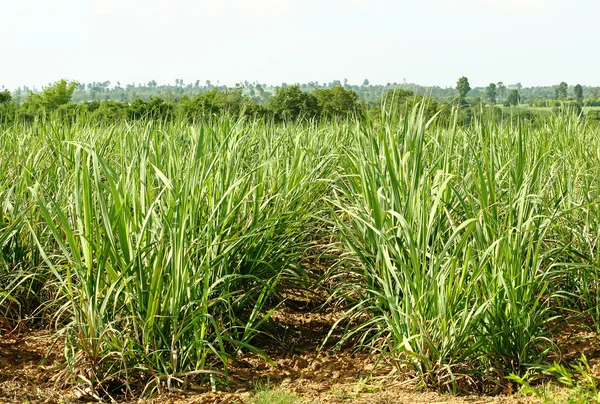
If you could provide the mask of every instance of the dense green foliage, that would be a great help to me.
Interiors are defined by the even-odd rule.
[[[56,325],[66,340],[66,374],[100,392],[186,386],[185,380],[206,381],[227,380],[227,364],[248,349],[262,354],[254,345],[289,288],[327,288],[333,301],[347,308],[337,327],[346,327],[342,343],[351,339],[356,347],[390,356],[401,371],[408,370],[428,384],[446,389],[494,391],[510,373],[523,374],[532,365],[558,356],[552,329],[565,313],[584,315],[600,330],[597,248],[600,238],[600,142],[596,127],[569,109],[533,119],[517,115],[500,119],[486,106],[448,111],[434,100],[399,89],[386,95],[381,104],[363,117],[354,110],[358,100],[343,88],[309,95],[290,85],[270,101],[274,116],[244,104],[241,93],[213,91],[172,103],[159,98],[131,103],[73,104],[67,99],[73,85],[61,85],[33,99],[47,113],[0,126],[0,327],[9,327],[21,320]],[[327,256],[328,267],[319,267],[316,256]]]
[[[210,117],[225,114],[235,117],[242,115],[249,117],[266,117],[279,121],[306,119],[327,120],[341,118],[362,117],[366,110],[366,106],[360,102],[356,93],[338,86],[330,89],[320,89],[310,93],[304,92],[297,86],[281,87],[269,100],[266,105],[257,104],[251,97],[244,96],[241,89],[225,90],[214,89],[189,97],[185,94],[176,100],[170,100],[154,96],[147,101],[137,98],[130,103],[114,101],[95,101],[76,103],[72,102],[73,93],[78,84],[62,80],[48,87],[41,93],[32,93],[20,106],[12,98],[9,92],[0,92],[0,121],[7,123],[23,121],[30,122],[38,118],[53,115],[72,121],[81,117],[102,122],[112,122],[129,120],[156,119],[165,121],[182,120],[192,123]]]
[[[462,76],[464,77],[462,77],[458,79],[456,89],[458,93],[458,99],[460,104],[465,104],[466,102],[466,97],[469,92],[471,89],[468,79],[469,78]]]
[[[518,106],[520,102],[520,98],[519,94],[517,90],[511,90],[505,102],[505,106]]]
[[[492,105],[496,104],[497,100],[497,85],[494,83],[490,83],[490,84],[486,89],[486,95],[488,103]]]

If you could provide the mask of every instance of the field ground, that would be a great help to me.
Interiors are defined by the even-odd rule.
[[[336,353],[327,352],[319,353],[313,347],[303,351],[298,344],[313,344],[324,336],[330,325],[331,315],[316,315],[309,313],[292,313],[284,311],[277,315],[282,321],[287,318],[291,336],[288,346],[275,347],[270,354],[276,366],[272,366],[256,356],[249,356],[232,365],[230,371],[231,377],[229,386],[218,387],[214,393],[203,388],[193,387],[186,393],[163,393],[150,400],[134,400],[130,402],[183,404],[226,403],[362,403],[516,403],[536,402],[531,398],[522,396],[503,396],[491,397],[471,396],[459,397],[426,391],[416,391],[413,382],[394,374],[389,363],[377,364],[377,357],[361,354],[354,354],[347,350]],[[95,401],[83,388],[62,389],[55,386],[54,380],[61,371],[55,368],[60,362],[60,347],[56,346],[46,358],[55,338],[47,331],[38,331],[0,340],[0,403],[63,403]],[[307,340],[299,335],[308,330]]]
[[[336,313],[316,313],[309,308],[297,310],[286,308],[277,311],[273,318],[288,336],[281,344],[262,347],[273,360],[272,365],[255,355],[247,355],[230,365],[230,385],[218,386],[213,392],[205,386],[191,386],[184,392],[163,392],[151,399],[124,401],[117,402],[154,404],[161,403],[180,404],[237,403],[260,404],[345,403],[453,403],[485,403],[586,402],[585,398],[567,399],[570,391],[557,386],[555,382],[537,387],[544,396],[543,400],[523,394],[515,384],[508,390],[513,395],[481,396],[456,396],[418,389],[415,381],[395,372],[393,366],[385,360],[378,361],[378,356],[354,353],[347,347],[336,353],[329,349],[319,352],[318,347],[339,315]],[[50,331],[21,330],[16,336],[0,338],[0,403],[68,403],[96,401],[84,387],[60,388],[55,383],[61,376],[60,366],[62,345]],[[563,348],[564,358],[573,363],[579,355],[586,354],[594,377],[600,376],[600,346],[594,343],[599,337],[580,324],[564,331],[557,340]]]

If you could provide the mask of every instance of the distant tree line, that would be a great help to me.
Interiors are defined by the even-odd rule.
[[[417,95],[428,96],[440,102],[451,102],[457,95],[456,87],[422,86],[414,83],[398,82],[374,85],[367,78],[360,84],[352,84],[346,79],[322,83],[318,82],[298,83],[293,84],[285,83],[275,86],[262,83],[245,81],[236,83],[232,88],[209,80],[186,83],[181,79],[176,79],[174,84],[158,84],[155,79],[145,83],[123,84],[119,82],[113,84],[109,81],[82,83],[78,83],[72,95],[72,103],[99,101],[115,101],[131,103],[137,99],[147,102],[156,97],[172,102],[186,96],[191,99],[197,95],[213,91],[226,92],[237,90],[245,97],[258,104],[265,105],[280,89],[295,86],[305,93],[311,93],[315,91],[340,87],[347,91],[353,91],[361,101],[367,105],[377,104],[389,91],[397,89],[408,90]],[[565,82],[552,86],[524,87],[519,83],[505,85],[501,80],[488,86],[471,88],[463,98],[471,103],[480,100],[493,105],[505,103],[512,92],[516,90],[519,97],[519,103],[531,105],[544,103],[551,107],[555,101],[577,101],[587,105],[600,106],[600,87],[584,86],[580,85],[570,86]],[[21,104],[33,93],[40,93],[44,90],[22,86],[11,93],[12,99]],[[45,87],[52,87],[52,83]]]
[[[37,93],[32,93],[21,103],[12,98],[8,91],[3,92],[0,101],[0,121],[6,122],[19,121],[32,121],[38,118],[48,116],[56,116],[69,120],[83,117],[102,122],[112,122],[123,120],[158,119],[167,121],[177,119],[196,122],[211,116],[226,114],[284,121],[303,119],[308,120],[327,120],[353,118],[364,118],[368,115],[377,115],[381,113],[403,113],[421,104],[427,116],[432,117],[436,115],[449,116],[453,105],[437,102],[433,97],[420,95],[405,89],[394,89],[387,91],[378,102],[368,103],[360,99],[357,93],[342,86],[327,88],[319,88],[307,93],[295,85],[279,87],[265,104],[257,103],[253,97],[245,95],[241,87],[230,89],[216,87],[208,91],[191,96],[185,95],[175,98],[164,98],[155,96],[147,100],[138,98],[130,102],[125,102],[110,100],[100,100],[73,102],[76,89],[82,87],[78,83],[61,80]]]
[[[403,113],[419,104],[429,118],[437,114],[439,120],[447,119],[453,109],[457,110],[459,121],[466,124],[483,112],[499,120],[503,114],[498,104],[508,107],[523,104],[522,88],[506,86],[501,82],[491,83],[483,91],[472,89],[467,77],[460,77],[455,88],[441,97],[435,97],[433,92],[427,93],[418,87],[410,89],[410,85],[400,87],[386,86],[384,91],[378,86],[371,86],[366,79],[360,88],[374,88],[380,97],[365,99],[346,82],[333,82],[334,86],[310,83],[310,89],[297,85],[283,85],[274,89],[274,93],[265,97],[266,89],[260,84],[240,83],[235,87],[214,86],[208,81],[201,85],[198,80],[192,87],[197,93],[188,94],[182,80],[176,80],[175,90],[163,89],[153,80],[145,86],[132,88],[152,96],[129,99],[129,95],[120,100],[97,96],[115,91],[108,82],[81,84],[74,81],[61,80],[44,88],[41,92],[30,91],[26,97],[18,96],[6,90],[0,92],[0,122],[31,121],[42,116],[55,115],[68,119],[84,116],[98,121],[113,122],[119,120],[157,119],[166,120],[180,119],[195,122],[207,117],[224,113],[279,121],[303,119],[314,120],[327,120],[354,117],[360,118],[381,113]],[[581,112],[583,105],[600,105],[600,91],[588,90],[588,99],[584,98],[587,89],[578,84],[571,89],[564,81],[553,88],[553,97],[549,99],[536,98],[529,101],[530,107],[553,107],[555,112],[566,110]],[[95,94],[92,100],[83,98],[82,94]],[[590,118],[600,118],[600,114],[590,113]],[[146,91],[159,88],[159,92]],[[247,92],[248,86],[254,92]]]
[[[266,104],[257,103],[252,97],[244,95],[242,88],[216,88],[190,96],[184,94],[175,98],[154,96],[147,100],[137,98],[130,102],[107,100],[98,100],[74,102],[74,95],[77,88],[81,88],[80,83],[61,80],[37,93],[31,93],[22,103],[14,99],[8,91],[0,92],[0,121],[11,122],[16,120],[31,121],[44,116],[52,115],[67,119],[85,116],[98,121],[113,122],[119,120],[157,119],[164,120],[182,119],[192,122],[214,115],[229,114],[272,119],[277,121],[303,119],[312,119],[316,120],[355,117],[362,117],[366,110],[366,106],[354,91],[338,87],[318,89],[308,93],[303,91],[297,86],[280,87]]]

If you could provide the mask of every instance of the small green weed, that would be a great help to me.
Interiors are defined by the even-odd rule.
[[[260,391],[254,396],[251,402],[254,404],[298,404],[302,403],[302,399],[298,395],[289,392],[281,388],[274,388],[276,389],[271,389]]]
[[[537,387],[532,387],[530,381],[534,380],[534,376],[529,372],[523,377],[512,374],[507,378],[521,385],[521,392],[529,395],[533,395],[539,399],[544,403],[554,403],[558,402],[567,403],[600,403],[600,395],[597,388],[598,380],[592,373],[586,357],[582,354],[581,358],[575,365],[571,365],[571,369],[555,362],[552,366],[544,367],[543,372],[552,376],[562,385],[563,389],[559,388],[554,388],[547,384]]]

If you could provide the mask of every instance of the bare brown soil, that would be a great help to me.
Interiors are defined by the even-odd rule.
[[[62,390],[55,387],[55,383],[50,380],[55,373],[55,369],[61,362],[61,357],[57,347],[50,352],[54,339],[52,335],[45,331],[29,332],[21,331],[19,335],[7,336],[0,335],[0,403],[56,403],[73,401],[75,396],[72,391]]]
[[[184,404],[201,403],[249,403],[257,390],[265,387],[280,388],[298,395],[307,403],[523,403],[536,402],[533,398],[515,395],[490,397],[473,396],[469,397],[456,397],[427,391],[415,392],[413,381],[395,373],[392,366],[374,356],[353,353],[351,349],[342,349],[339,353],[329,349],[319,352],[318,348],[337,317],[336,313],[321,313],[283,308],[273,316],[280,328],[277,333],[284,336],[279,344],[271,343],[264,351],[273,359],[274,367],[255,355],[248,355],[231,364],[229,385],[220,387],[214,392],[202,386],[192,386],[189,392],[169,393],[160,395],[151,399],[131,402]],[[34,332],[21,332],[18,336],[0,335],[0,403],[63,403],[80,402],[91,397],[75,389],[61,389],[56,387],[51,377],[57,374],[61,359],[61,350],[58,345],[48,354],[54,340],[52,333],[38,331]],[[584,325],[578,323],[567,327],[559,342],[563,348],[565,359],[574,361],[584,352],[595,374],[600,376],[600,345]]]

